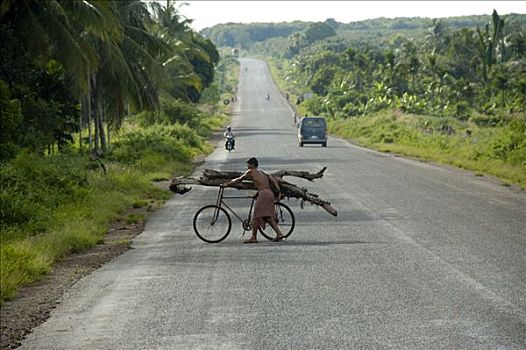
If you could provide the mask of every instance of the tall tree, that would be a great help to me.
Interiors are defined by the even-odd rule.
[[[487,80],[489,71],[494,63],[496,63],[497,52],[505,50],[505,45],[503,39],[503,31],[505,19],[500,17],[496,11],[494,10],[492,14],[492,25],[490,30],[490,23],[486,24],[484,32],[481,31],[479,27],[477,27],[477,31],[479,38],[481,61],[483,65],[483,76],[485,80]]]

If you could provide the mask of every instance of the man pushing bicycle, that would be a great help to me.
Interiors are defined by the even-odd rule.
[[[252,179],[257,190],[257,196],[252,223],[252,235],[249,239],[244,241],[244,243],[258,243],[257,238],[257,232],[260,226],[263,230],[268,222],[276,233],[275,241],[280,241],[284,239],[284,237],[277,224],[274,217],[274,210],[275,200],[273,191],[271,189],[271,183],[275,188],[279,189],[279,184],[273,176],[269,175],[258,169],[258,160],[252,156],[247,162],[247,171],[239,177],[228,181],[222,185],[226,187],[236,184],[246,179]],[[281,197],[281,193],[278,193],[277,200]]]

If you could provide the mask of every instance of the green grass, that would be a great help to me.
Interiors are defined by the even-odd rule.
[[[126,218],[126,223],[129,224],[133,224],[142,223],[144,222],[146,218],[144,214],[129,214]]]
[[[300,91],[296,88],[292,82],[283,77],[283,71],[279,67],[280,64],[284,64],[287,62],[277,62],[271,58],[267,59],[267,60],[270,71],[275,83],[281,91],[289,93],[289,97],[290,105],[299,116],[304,116],[306,113],[306,111],[303,104],[298,105],[297,106],[295,102],[299,96],[304,91]]]
[[[76,153],[56,156],[43,156],[32,154],[22,154],[8,163],[3,163],[0,172],[2,183],[0,194],[0,239],[0,303],[15,296],[20,287],[35,281],[51,270],[56,262],[71,253],[83,251],[102,241],[107,231],[109,223],[120,219],[128,208],[150,207],[161,204],[172,196],[171,192],[159,188],[151,182],[156,178],[170,179],[174,176],[190,174],[193,168],[193,160],[196,156],[210,152],[213,148],[205,142],[213,129],[224,123],[225,117],[212,117],[202,124],[198,132],[184,125],[156,125],[146,128],[139,128],[133,125],[127,125],[113,141],[114,152],[103,161],[108,172],[104,174],[100,168],[92,169],[88,160]],[[146,218],[144,214],[131,214],[122,218],[129,223],[145,222]]]
[[[148,181],[147,176],[139,171],[119,166],[109,165],[107,176],[97,173],[92,173],[88,175],[89,184],[83,189],[79,189],[76,195],[55,200],[59,204],[44,213],[51,214],[48,218],[39,218],[37,213],[34,219],[41,221],[36,230],[30,221],[13,225],[2,224],[6,230],[2,230],[0,275],[2,283],[0,292],[2,301],[14,296],[19,287],[36,280],[45,273],[50,271],[55,262],[70,253],[83,251],[102,241],[107,229],[107,225],[116,218],[116,214],[122,212],[135,203],[150,198],[162,201],[168,199],[169,195],[158,190]],[[134,218],[133,222],[144,221],[144,218]]]
[[[133,208],[139,208],[148,207],[150,203],[149,201],[141,199],[137,199],[139,200],[134,201],[132,205]]]
[[[526,122],[519,118],[515,121],[502,126],[488,127],[478,127],[470,122],[464,123],[454,120],[444,121],[444,118],[437,118],[404,114],[392,111],[384,111],[372,116],[352,118],[341,120],[330,120],[329,125],[330,132],[339,136],[350,139],[361,145],[373,148],[383,152],[395,153],[444,164],[448,164],[476,172],[476,176],[487,174],[495,176],[509,184],[514,183],[526,189],[526,135],[524,131],[526,127]],[[447,135],[438,131],[433,126],[445,123],[453,126],[456,132],[452,135]],[[472,131],[471,136],[467,136],[465,132],[468,128]]]

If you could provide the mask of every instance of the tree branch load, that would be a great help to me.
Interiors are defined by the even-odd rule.
[[[290,170],[280,170],[270,174],[277,180],[283,197],[301,199],[322,207],[333,216],[337,216],[337,211],[331,206],[330,202],[321,199],[317,194],[309,193],[307,189],[298,186],[282,179],[286,176],[302,178],[311,181],[321,178],[327,168],[325,167],[316,173],[311,173],[306,171]],[[182,177],[174,178],[170,186],[170,190],[175,193],[184,194],[192,189],[186,185],[220,186],[228,180],[234,179],[239,177],[244,173],[233,171],[221,171],[209,169],[205,169],[202,176],[198,178],[192,177]],[[256,190],[254,183],[250,179],[230,186],[230,187],[242,190]]]

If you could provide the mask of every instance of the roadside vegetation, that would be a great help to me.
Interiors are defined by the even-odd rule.
[[[14,296],[20,287],[33,282],[52,269],[55,262],[71,253],[83,251],[104,240],[109,223],[118,220],[129,223],[145,221],[145,215],[127,216],[127,208],[156,208],[171,196],[170,192],[159,188],[153,182],[191,173],[196,158],[213,150],[206,140],[227,121],[228,106],[221,103],[222,96],[232,96],[238,69],[235,57],[228,55],[221,57],[212,42],[192,31],[187,20],[179,16],[173,1],[163,5],[156,2],[146,3],[136,0],[99,2],[87,0],[83,2],[22,0],[5,2],[0,13],[0,46],[4,54],[0,59],[0,113],[2,126],[0,144],[0,216],[0,304]]]
[[[360,117],[347,120],[329,120],[329,128],[330,132],[345,138],[351,139],[358,144],[376,149],[380,151],[410,156],[429,161],[452,165],[473,171],[479,176],[483,174],[488,174],[498,177],[503,180],[504,185],[516,184],[526,190],[526,123],[517,119],[499,127],[480,127],[473,123],[451,120],[446,124],[453,127],[456,132],[450,135],[443,127],[444,119],[435,117],[407,114],[394,110],[386,110],[367,117]]]
[[[339,23],[331,19],[316,23],[297,22],[282,24],[249,24],[222,25],[206,30],[209,36],[226,45],[225,39],[238,46],[247,54],[257,55],[269,62],[273,75],[281,90],[289,95],[289,99],[299,116],[323,115],[329,120],[330,131],[365,146],[457,166],[474,171],[478,174],[491,174],[503,179],[505,184],[515,183],[526,189],[526,14],[500,16],[495,10],[491,16],[475,16],[439,19],[407,18],[369,20],[347,24]]]

